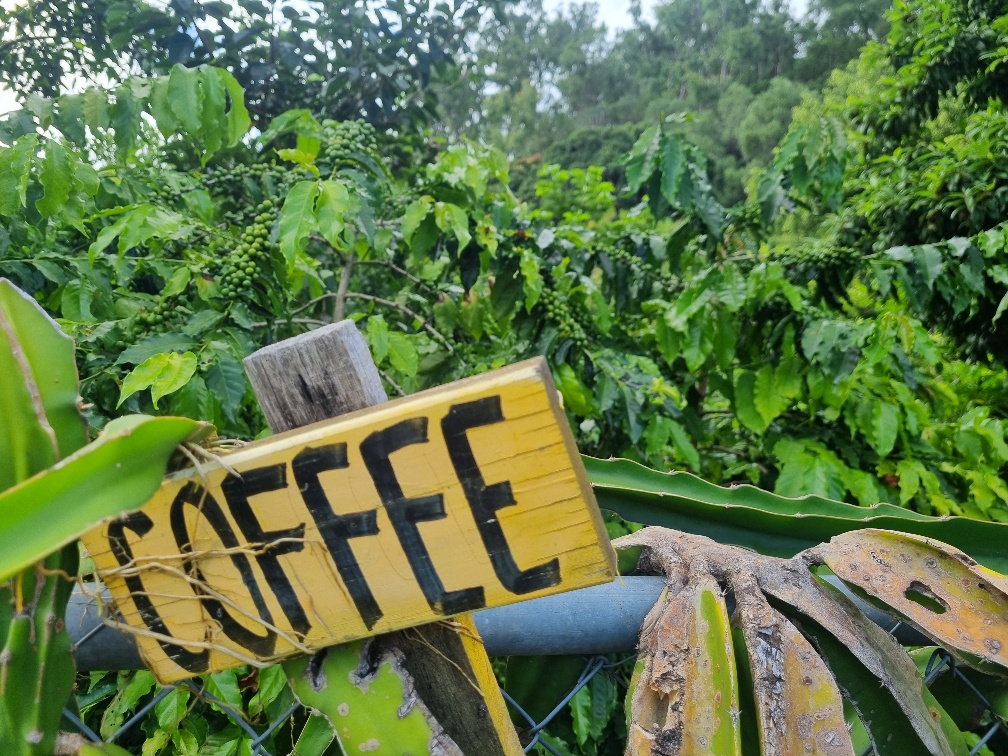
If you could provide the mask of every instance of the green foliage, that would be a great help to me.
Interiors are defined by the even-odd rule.
[[[409,393],[539,354],[547,356],[581,450],[596,456],[622,456],[661,469],[689,470],[717,484],[752,483],[784,497],[811,494],[843,501],[841,513],[884,513],[900,523],[953,514],[947,528],[974,539],[984,520],[1008,521],[1005,373],[997,348],[1008,289],[1000,198],[1001,108],[967,111],[960,131],[952,101],[919,143],[877,158],[863,149],[839,92],[871,92],[888,57],[881,44],[831,94],[833,105],[809,107],[752,183],[752,198],[729,207],[713,188],[731,172],[686,138],[709,128],[702,116],[663,118],[632,143],[622,171],[629,191],[619,192],[602,169],[576,165],[538,167],[519,201],[509,188],[509,161],[497,150],[459,141],[428,159],[421,145],[389,147],[391,139],[357,121],[322,121],[304,108],[259,121],[260,138],[242,137],[248,123],[230,77],[210,69],[176,69],[167,76],[48,100],[34,98],[0,127],[0,271],[27,291],[74,335],[88,419],[98,429],[122,412],[171,413],[214,422],[225,436],[252,438],[266,430],[240,364],[257,347],[345,316],[359,323],[390,393]],[[767,152],[757,132],[780,113],[755,107],[783,93],[765,88],[772,77],[793,72],[734,59],[728,37],[714,32],[703,48],[708,74],[673,79],[734,125],[731,150],[742,144],[745,115],[752,109],[753,156]],[[132,733],[128,748],[187,747],[238,754],[248,740],[207,702],[191,697],[189,717],[176,721],[181,693]],[[575,697],[549,741],[572,753],[605,753],[624,732],[601,682]],[[207,681],[208,691],[260,722],[284,713],[293,695],[273,671]],[[137,686],[96,675],[81,710],[90,726],[105,728],[151,699],[151,687],[137,674]],[[654,53],[700,29],[685,26],[684,5],[663,11],[655,27],[676,33],[643,45],[643,21],[632,36],[650,68],[683,63]],[[847,517],[806,499],[808,532],[795,533],[794,518],[777,516],[767,538],[804,537]],[[595,40],[591,16],[573,19],[570,52]],[[511,95],[531,90],[531,114],[540,98],[522,71],[500,71],[513,77]],[[303,721],[286,722],[272,737],[276,743],[293,743]],[[738,513],[758,523],[782,503]],[[505,135],[520,144],[539,122]],[[653,500],[624,512],[643,521]],[[769,13],[760,40],[782,28]],[[634,95],[656,103],[665,90]],[[732,81],[717,82],[724,60]],[[508,665],[509,687],[522,677]],[[585,57],[588,76],[602,71]]]
[[[74,665],[65,624],[65,612],[78,562],[77,537],[101,521],[139,506],[157,489],[171,453],[200,427],[190,419],[127,417],[111,422],[99,439],[89,445],[78,409],[77,380],[72,343],[40,307],[4,279],[0,279],[0,358],[9,379],[3,393],[4,411],[0,429],[5,464],[0,482],[0,701],[0,748],[7,754],[53,754],[61,713],[74,685]]]
[[[856,65],[832,77],[821,106],[806,102],[792,132],[781,144],[771,168],[759,178],[758,197],[767,223],[781,210],[798,210],[771,233],[776,253],[795,275],[818,278],[827,267],[828,291],[843,290],[858,273],[878,297],[900,297],[927,327],[946,336],[955,353],[998,369],[1004,364],[1004,322],[996,317],[1005,293],[1000,225],[1008,209],[1008,183],[1004,174],[1005,110],[999,88],[1004,83],[993,74],[1006,26],[1003,6],[943,1],[929,4],[901,3],[892,11],[893,28],[886,42],[867,47]]]
[[[147,76],[166,74],[176,63],[191,67],[212,63],[233,74],[245,90],[251,112],[260,127],[288,109],[308,106],[317,114],[340,119],[363,117],[374,123],[409,128],[429,122],[437,101],[429,90],[431,78],[464,48],[464,39],[486,12],[496,9],[498,3],[469,1],[425,7],[405,4],[347,0],[268,6],[260,3],[202,0],[153,6],[136,0],[75,0],[71,2],[43,2],[0,9],[0,26],[6,30],[0,50],[0,80],[30,104],[36,98],[62,95],[77,79],[122,81],[124,72],[142,70]],[[177,99],[181,123],[194,128],[200,115],[196,100]]]
[[[652,14],[635,13],[629,29],[606,31],[595,8],[586,3],[548,12],[542,2],[510,3],[502,12],[486,19],[474,44],[475,55],[439,85],[441,130],[451,136],[462,134],[487,141],[518,158],[515,180],[521,197],[530,198],[531,182],[521,169],[527,160],[535,170],[543,163],[557,163],[568,169],[603,165],[606,179],[622,185],[619,152],[627,151],[642,126],[669,115],[690,116],[679,128],[681,135],[704,151],[709,160],[710,180],[722,202],[741,201],[746,175],[768,162],[772,148],[787,129],[791,111],[808,87],[818,90],[829,71],[855,57],[863,43],[882,38],[887,28],[885,0],[861,3],[832,0],[812,3],[805,18],[799,18],[786,3],[760,3],[731,0],[698,0],[661,3]]]
[[[895,505],[880,503],[868,507],[852,505],[810,494],[795,498],[788,498],[746,485],[719,487],[686,472],[664,473],[648,469],[627,460],[601,460],[585,456],[584,461],[601,506],[618,514],[627,521],[675,528],[682,531],[706,536],[719,543],[734,544],[768,555],[787,558],[845,532],[866,527],[880,528],[938,538],[959,548],[969,548],[972,556],[983,565],[1003,574],[1008,570],[1008,562],[1002,548],[1007,528],[1004,524],[963,517],[937,519]],[[796,516],[801,517],[801,527],[794,526]]]
[[[896,146],[907,135],[938,114],[943,95],[960,94],[975,107],[984,108],[990,100],[1003,100],[1008,93],[1000,67],[1004,57],[1008,27],[1004,22],[1005,10],[1002,3],[960,0],[926,3],[898,0],[893,6],[890,16],[892,27],[886,40],[890,56],[895,64],[895,76],[886,81],[880,97],[858,103],[862,128],[875,134],[874,155]]]

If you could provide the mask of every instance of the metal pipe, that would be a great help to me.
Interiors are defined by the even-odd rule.
[[[666,584],[661,577],[633,576],[619,578],[611,583],[475,612],[475,621],[490,656],[520,656],[578,654],[597,654],[631,652],[635,649],[640,626]],[[126,634],[102,623],[93,590],[82,592],[79,588],[72,594],[67,613],[67,626],[73,641],[78,671],[139,669],[144,666],[133,639]],[[828,580],[843,592],[874,622],[890,632],[904,645],[931,645],[931,641],[907,625],[901,625],[889,615],[868,604],[853,594],[834,577]],[[103,591],[103,603],[110,604],[108,594]],[[729,595],[729,612],[733,603]]]

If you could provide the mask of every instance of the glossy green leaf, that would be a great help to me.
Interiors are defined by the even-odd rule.
[[[140,756],[158,756],[171,740],[171,733],[162,729],[156,729],[144,742],[141,748]]]
[[[130,715],[137,707],[141,699],[152,691],[156,685],[156,681],[152,673],[145,669],[130,673],[120,673],[117,693],[105,710],[102,717],[99,733],[103,738],[109,738],[121,728]]]
[[[437,202],[435,206],[435,221],[439,229],[443,232],[451,231],[457,240],[459,250],[465,248],[471,240],[471,234],[468,228],[468,216],[462,208],[454,204],[445,202]]]
[[[217,361],[208,368],[206,374],[206,387],[210,390],[220,403],[225,413],[230,417],[234,417],[238,411],[248,389],[248,382],[242,365],[230,352],[225,349],[216,350]]]
[[[373,358],[376,364],[380,364],[386,358],[389,348],[389,331],[387,323],[384,317],[380,315],[369,315],[367,322],[366,333],[368,344]]]
[[[404,334],[390,331],[388,344],[389,348],[388,356],[390,364],[405,375],[411,377],[416,375],[419,365],[419,355],[411,340]]]
[[[240,710],[242,706],[242,695],[237,677],[236,670],[232,668],[213,673],[207,677],[206,682],[208,692],[223,703]]]
[[[197,366],[197,358],[193,352],[176,353],[172,352],[153,355],[141,363],[124,378],[117,407],[130,396],[143,389],[150,388],[153,404],[157,409],[159,399],[181,388],[193,377]]]
[[[658,150],[661,133],[657,126],[651,126],[641,135],[631,150],[626,162],[626,173],[628,188],[630,192],[637,192],[654,171],[656,155]]]
[[[43,196],[35,202],[36,207],[39,213],[44,217],[55,215],[68,201],[73,187],[72,156],[60,142],[53,140],[45,140],[45,156],[42,160],[39,180],[43,188]]]
[[[936,518],[884,503],[868,507],[860,507],[816,496],[785,498],[748,485],[725,487],[716,486],[688,473],[661,473],[627,460],[601,460],[583,457],[597,499],[601,507],[613,510],[629,521],[670,527],[707,536],[722,543],[741,545],[771,555],[788,557],[847,531],[868,527],[891,529],[936,538],[966,551],[981,564],[1002,573],[1008,572],[1008,558],[1003,545],[1008,542],[1008,525],[960,517]]]
[[[201,77],[198,71],[181,65],[174,65],[169,75],[167,94],[169,107],[174,115],[182,125],[192,136],[200,133],[202,124],[203,96],[201,85]]]
[[[219,71],[213,68],[201,66],[199,70],[202,99],[202,107],[199,113],[201,120],[200,126],[202,161],[205,165],[210,156],[217,152],[225,142],[228,131],[228,122],[223,116],[226,110],[226,90]]]
[[[149,111],[162,135],[169,136],[173,134],[179,129],[180,123],[172,108],[168,77],[159,77],[152,82],[149,103]]]
[[[187,710],[190,693],[189,688],[179,687],[173,689],[169,694],[155,705],[154,713],[157,719],[159,728],[171,732],[177,728],[185,715]]]
[[[301,181],[294,185],[288,193],[283,205],[279,227],[281,251],[290,268],[299,253],[306,246],[308,234],[317,229],[315,214],[315,206],[319,191],[319,181]]]
[[[251,127],[251,119],[245,103],[244,92],[241,86],[231,73],[222,69],[214,68],[215,72],[223,81],[229,100],[229,107],[227,113],[227,146],[234,146],[238,144]]]
[[[425,196],[413,202],[407,207],[401,223],[401,231],[403,238],[407,243],[411,243],[413,235],[417,230],[424,219],[429,215],[433,205],[431,198]]]
[[[290,756],[322,756],[335,739],[335,732],[329,721],[322,715],[313,713],[309,717],[299,735]]]
[[[315,210],[318,226],[322,235],[332,246],[339,248],[343,246],[339,237],[345,227],[344,214],[349,208],[350,197],[346,187],[340,182],[333,180],[320,181],[317,203]]]
[[[0,216],[11,216],[17,214],[25,204],[31,158],[32,153],[37,145],[37,137],[33,134],[21,137],[10,147],[0,148]]]
[[[127,85],[115,90],[115,102],[109,111],[110,121],[116,146],[119,154],[123,156],[132,155],[138,147],[139,138],[141,131],[141,118],[145,103],[133,93],[131,86]]]
[[[679,189],[683,173],[686,166],[686,160],[683,149],[683,143],[677,135],[671,134],[663,136],[662,143],[661,169],[662,175],[661,192],[670,205],[677,206],[679,202]]]
[[[192,226],[178,212],[148,204],[142,204],[125,210],[112,224],[103,227],[88,250],[89,260],[93,266],[97,255],[104,251],[118,237],[117,253],[120,258],[131,249],[139,246],[153,239],[173,239],[180,238],[191,232]]]
[[[761,367],[757,372],[753,392],[753,404],[763,420],[763,425],[767,426],[783,412],[789,405],[788,397],[774,381],[774,368],[769,364]]]
[[[539,259],[530,249],[523,249],[519,266],[523,283],[524,303],[526,312],[531,312],[534,307],[541,297],[544,286],[544,281],[540,269]]]
[[[0,494],[0,580],[4,580],[74,539],[103,520],[142,506],[159,486],[168,460],[178,444],[207,430],[204,425],[186,418],[130,416],[111,421],[97,440],[57,464]]]
[[[886,456],[894,449],[899,429],[899,417],[897,409],[894,405],[884,402],[878,402],[873,405],[874,417],[872,427],[873,432],[872,436],[873,446],[880,456]]]
[[[556,367],[553,373],[555,384],[563,396],[564,406],[577,416],[590,417],[597,413],[594,398],[589,390],[581,380],[574,369],[565,362]]]
[[[0,488],[6,488],[26,476],[19,477],[10,472],[16,448],[36,456],[40,451],[27,436],[17,442],[16,437],[26,433],[48,433],[41,424],[25,387],[23,370],[29,370],[31,384],[37,393],[44,424],[51,428],[55,442],[55,452],[51,462],[48,453],[39,458],[39,466],[30,467],[27,474],[34,474],[54,461],[75,451],[86,443],[87,436],[78,405],[77,371],[73,343],[37,303],[5,279],[0,279],[0,323],[3,327],[0,336],[0,361],[9,360],[4,374],[10,378],[0,396],[0,404],[5,405],[0,422],[0,448],[6,451],[0,455]],[[54,449],[51,441],[45,441],[40,448]],[[21,380],[14,380],[15,375],[22,376]]]
[[[735,385],[735,412],[740,422],[755,433],[760,434],[766,430],[766,422],[762,414],[757,408],[755,396],[757,378],[756,374],[750,371],[740,371],[736,378]]]

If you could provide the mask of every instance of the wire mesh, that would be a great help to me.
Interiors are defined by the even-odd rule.
[[[284,714],[260,728],[252,727],[242,711],[215,696],[192,680],[160,687],[148,701],[103,741],[113,744],[139,725],[156,706],[176,688],[186,688],[198,698],[214,705],[249,737],[249,750],[252,756],[280,756],[268,750],[264,745],[273,733],[302,708],[298,703],[291,705]],[[549,727],[571,702],[580,690],[598,674],[608,674],[619,687],[626,691],[627,682],[618,672],[626,663],[633,660],[635,655],[614,661],[605,656],[585,656],[584,667],[576,682],[546,715],[537,721],[502,687],[501,692],[505,700],[528,726],[523,732],[528,739],[523,747],[524,753],[531,753],[539,746],[552,756],[564,755],[543,737]],[[924,673],[924,683],[929,687],[943,675],[952,675],[967,687],[976,700],[977,721],[989,721],[989,725],[969,751],[971,755],[979,754],[999,733],[1003,736],[1008,735],[1008,730],[997,714],[991,701],[974,684],[949,652],[939,648],[931,655]],[[63,712],[66,721],[92,742],[102,742],[100,736],[69,708]],[[78,640],[77,647],[92,641],[95,633],[90,633]],[[869,746],[860,756],[870,756],[875,750]],[[899,626],[898,622],[887,631],[894,634]]]

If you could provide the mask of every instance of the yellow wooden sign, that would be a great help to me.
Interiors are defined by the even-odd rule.
[[[95,529],[82,539],[125,620],[135,634],[144,660],[163,682],[253,661],[264,661],[488,607],[610,581],[615,573],[614,555],[545,361],[537,359],[250,444],[224,457],[228,469],[216,464],[171,475],[145,508]]]

